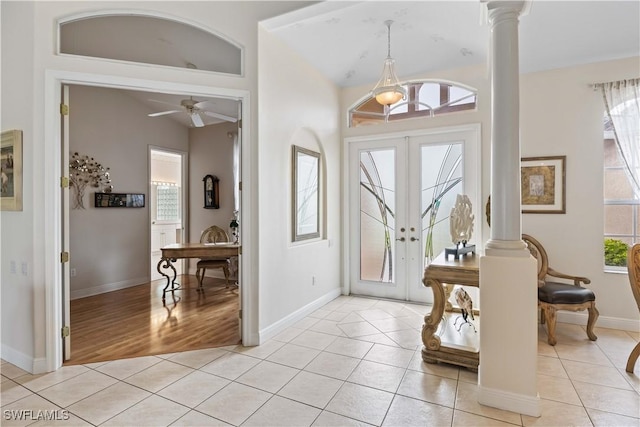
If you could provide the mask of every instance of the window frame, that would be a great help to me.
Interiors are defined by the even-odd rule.
[[[437,115],[477,110],[477,90],[468,86],[456,82],[437,80],[417,80],[403,83],[407,90],[408,99],[404,99],[389,108],[379,105],[373,96],[369,94],[355,103],[349,108],[348,127],[351,128],[369,125],[416,118],[433,117]],[[439,97],[439,105],[433,106],[420,102],[419,95],[420,90],[424,84],[436,84],[440,86]],[[461,98],[451,99],[451,90],[452,86],[472,92]],[[450,105],[471,97],[475,98],[473,102],[457,105]],[[381,111],[357,111],[364,106],[372,106]],[[394,114],[393,110],[405,105],[408,111]],[[422,110],[418,109],[419,104],[428,107]],[[354,124],[357,120],[363,122]]]
[[[636,199],[614,199],[605,197],[606,191],[604,187],[606,184],[606,175],[607,171],[624,171],[624,165],[607,166],[603,161],[603,241],[606,239],[628,239],[631,241],[630,246],[640,242],[640,228],[638,225],[640,214],[640,200]],[[606,225],[605,210],[606,206],[627,206],[631,207],[631,234],[615,233],[607,233],[605,229]],[[607,265],[603,247],[603,255],[602,259],[604,272],[609,273],[618,273],[627,274],[627,266],[619,266]],[[604,130],[603,146],[609,140],[614,140],[613,132]],[[614,142],[614,148],[617,154],[617,148]]]

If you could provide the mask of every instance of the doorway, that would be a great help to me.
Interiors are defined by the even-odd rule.
[[[69,146],[64,142],[63,127],[60,118],[60,101],[63,84],[82,85],[122,89],[134,89],[144,91],[162,93],[179,93],[191,96],[220,97],[235,100],[249,107],[249,92],[245,90],[197,86],[188,84],[136,79],[131,78],[65,71],[48,71],[45,76],[45,98],[44,109],[45,123],[43,137],[45,141],[45,155],[53,161],[45,163],[43,173],[48,178],[44,201],[56,214],[44,223],[44,234],[51,237],[44,242],[44,249],[51,259],[59,258],[63,242],[63,237],[60,214],[62,207],[63,198],[60,194],[59,176],[68,176],[68,169],[63,166],[62,152],[68,152]],[[250,302],[257,296],[257,289],[252,285],[257,261],[253,244],[251,224],[257,219],[252,208],[254,182],[257,178],[249,168],[241,168],[241,179],[246,183],[240,194],[242,205],[248,213],[244,217],[243,225],[244,233],[240,236],[243,250],[240,274],[246,284],[240,296],[240,304],[246,308],[240,321],[244,345],[254,345],[258,343],[257,321]],[[62,317],[69,304],[68,295],[63,296],[63,288],[68,281],[68,275],[63,277],[63,263],[52,263],[45,265],[45,272],[47,291],[45,299],[47,323],[46,336],[46,370],[55,370],[62,366],[64,342],[61,338],[60,331],[69,324]],[[255,146],[249,145],[241,151],[240,164],[250,164],[253,156],[257,155]],[[241,120],[246,123],[251,123],[250,108],[241,108]],[[250,140],[250,129],[245,128],[239,141]]]
[[[448,217],[458,194],[467,194],[473,202],[475,218],[479,218],[479,171],[478,158],[479,125],[463,128],[435,130],[427,133],[386,136],[375,136],[349,141],[349,169],[348,173],[349,209],[349,273],[350,292],[354,294],[424,303],[433,303],[432,292],[422,285],[422,275],[426,266],[451,243]],[[474,241],[481,242],[481,227],[474,231]]]
[[[161,256],[160,248],[169,244],[185,242],[186,200],[186,194],[188,194],[188,181],[186,177],[187,153],[169,150],[156,147],[149,147],[149,176],[150,224],[150,237],[151,254],[150,273],[151,281],[162,279],[163,277],[158,271],[158,266]],[[177,275],[183,275],[184,260],[179,260],[174,263]]]

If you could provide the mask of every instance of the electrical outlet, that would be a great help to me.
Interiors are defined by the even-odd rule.
[[[11,260],[10,263],[10,273],[12,274],[16,274],[16,262],[13,260]]]
[[[28,274],[28,266],[27,262],[23,261],[21,264],[21,272],[23,276],[27,276]]]
[[[76,275],[76,270],[75,268],[71,268],[70,271],[70,275],[71,277],[75,277]]]

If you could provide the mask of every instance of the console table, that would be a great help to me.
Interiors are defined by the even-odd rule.
[[[464,256],[460,259],[447,260],[443,251],[425,270],[423,284],[427,287],[431,287],[434,295],[434,303],[431,313],[425,317],[425,322],[422,329],[422,339],[424,346],[422,350],[422,357],[425,362],[430,363],[444,362],[466,367],[476,372],[479,364],[479,327],[477,332],[470,328],[465,326],[458,332],[454,324],[456,317],[453,307],[449,301],[449,297],[455,285],[479,287],[479,257],[474,254]]]
[[[162,300],[165,301],[165,293],[172,292],[180,289],[180,285],[176,281],[177,272],[173,264],[177,259],[190,258],[202,258],[238,256],[240,253],[240,244],[221,242],[219,243],[182,243],[170,244],[161,248],[162,255],[157,267],[157,271],[167,279],[167,283],[163,290],[163,295]],[[172,269],[172,277],[164,271],[162,271],[168,269]]]

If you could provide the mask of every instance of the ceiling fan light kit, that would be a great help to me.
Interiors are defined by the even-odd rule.
[[[386,20],[385,24],[388,30],[388,55],[384,62],[382,76],[372,91],[372,94],[378,103],[387,106],[391,105],[401,100],[406,98],[406,89],[400,85],[398,78],[395,71],[395,62],[390,53],[390,28],[393,22],[392,20]]]
[[[201,115],[203,115],[234,123],[237,122],[237,118],[205,109],[208,107],[212,107],[215,105],[208,101],[197,101],[192,98],[181,100],[180,105],[176,105],[171,103],[151,99],[150,101],[171,106],[175,109],[153,113],[148,114],[149,117],[156,117],[184,112],[190,117],[191,122],[194,127],[204,127],[205,125]]]

